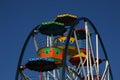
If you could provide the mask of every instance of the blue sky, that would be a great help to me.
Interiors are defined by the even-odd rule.
[[[83,17],[83,16],[88,18],[94,23],[100,34],[103,40],[103,42],[107,51],[109,60],[110,60],[110,64],[112,69],[114,80],[120,80],[120,62],[119,64],[120,58],[119,48],[120,42],[120,36],[119,38],[120,31],[119,33],[120,27],[120,19],[119,21],[120,15],[120,1],[118,0],[71,0],[0,0],[0,37],[1,35],[0,42],[0,68],[0,75],[2,80],[14,80],[16,70],[19,57],[23,44],[26,38],[29,33],[34,27],[42,22],[51,21],[57,16],[55,15],[66,13],[70,13],[75,15],[79,17]]]

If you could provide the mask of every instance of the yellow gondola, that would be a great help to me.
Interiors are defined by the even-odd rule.
[[[58,15],[54,20],[54,21],[62,23],[64,23],[65,26],[71,26],[71,25],[77,18],[77,16],[70,14],[60,14],[62,15]]]
[[[71,56],[75,55],[75,54],[77,51],[75,39],[74,37],[70,37],[70,39],[68,47],[68,55]],[[54,39],[54,46],[58,47],[62,49],[65,49],[65,45],[67,40],[67,37],[65,36],[61,36]]]

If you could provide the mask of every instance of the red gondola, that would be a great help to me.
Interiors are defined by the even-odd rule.
[[[75,29],[76,33],[77,39],[80,40],[86,39],[86,33],[84,28],[77,28]],[[74,34],[72,34],[72,37],[74,37]]]
[[[70,58],[70,60],[69,60],[71,64],[77,66],[80,64],[81,60],[82,59],[83,62],[84,62],[84,66],[87,66],[87,61],[86,61],[87,55],[86,55],[86,50],[85,49],[81,49],[81,51],[80,54],[78,54]],[[91,64],[93,65],[94,64],[93,56],[92,55],[90,57],[91,58]],[[104,59],[99,58],[99,64],[106,60]],[[95,62],[98,59],[94,56]],[[89,65],[90,65],[90,60],[89,60]],[[81,59],[80,58],[81,57]],[[85,62],[84,61],[85,61]]]

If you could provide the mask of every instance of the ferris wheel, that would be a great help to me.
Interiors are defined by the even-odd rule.
[[[88,18],[84,17],[78,18],[77,16],[69,14],[61,14],[63,15],[58,15],[53,21],[49,22],[43,22],[32,30],[28,36],[23,46],[20,57],[18,63],[15,79],[16,80],[113,80],[112,72],[110,66],[106,51],[101,38],[100,39],[100,35],[94,25]]]

